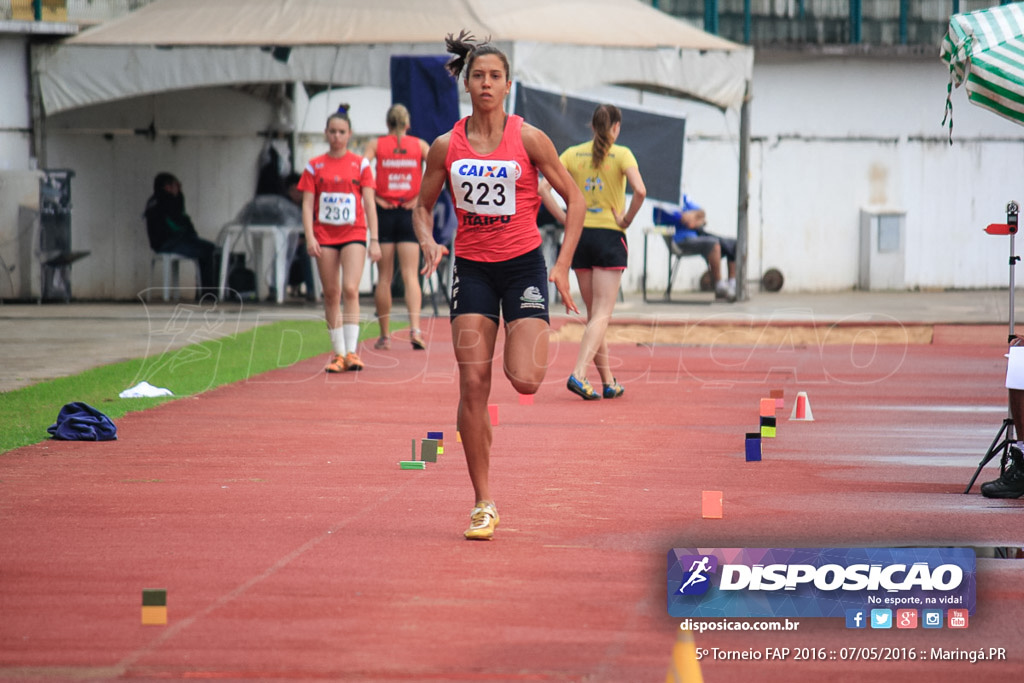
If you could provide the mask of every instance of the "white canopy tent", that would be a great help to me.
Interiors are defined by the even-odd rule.
[[[488,38],[510,57],[513,81],[568,93],[602,85],[617,85],[698,100],[724,110],[740,110],[739,191],[737,235],[741,250],[738,260],[739,295],[743,299],[747,222],[747,149],[749,134],[748,100],[753,66],[753,49],[711,35],[636,0],[519,0],[511,5],[488,0],[259,0],[160,0],[57,44],[36,46],[33,55],[38,88],[35,111],[47,115],[117,100],[178,90],[260,83],[308,83],[335,86],[389,86],[390,58],[395,55],[442,55],[445,35],[467,29],[479,39]],[[44,140],[37,138],[42,161],[45,165]],[[43,136],[44,125],[35,125],[36,135]]]
[[[42,48],[37,56],[41,101],[47,113],[148,93],[237,83],[307,82],[388,87],[391,55],[442,54],[444,35],[466,28],[482,39],[489,36],[511,59],[514,80],[541,87],[577,90],[603,84],[651,87],[704,101],[723,109],[740,107],[752,72],[753,50],[713,36],[636,0],[519,0],[511,5],[485,0],[263,0],[160,0],[129,14],[86,31],[59,44]]]

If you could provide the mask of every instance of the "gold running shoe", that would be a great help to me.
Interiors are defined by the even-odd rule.
[[[349,352],[344,358],[344,371],[361,371],[364,367],[363,363],[355,352]]]
[[[426,350],[426,344],[419,329],[413,328],[410,333],[410,338],[411,344],[414,350]]]
[[[471,513],[471,522],[469,527],[465,532],[465,538],[469,540],[491,540],[495,529],[500,521],[494,503],[481,501],[476,504],[476,506]]]
[[[331,359],[325,368],[325,372],[332,373],[340,373],[346,371],[345,362],[345,357],[341,354],[332,354]]]

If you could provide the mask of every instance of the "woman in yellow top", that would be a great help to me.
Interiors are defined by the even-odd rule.
[[[625,391],[612,374],[605,337],[619,289],[622,274],[627,265],[628,251],[625,233],[644,201],[647,192],[635,158],[627,147],[615,144],[621,130],[621,111],[613,105],[603,104],[597,107],[592,117],[593,140],[567,149],[560,155],[560,160],[583,192],[586,202],[583,234],[576,249],[572,263],[587,310],[587,323],[574,369],[567,382],[567,389],[587,400],[619,397]],[[586,378],[586,370],[593,360],[604,388],[599,394]],[[625,193],[627,181],[632,192],[632,199],[626,208]]]

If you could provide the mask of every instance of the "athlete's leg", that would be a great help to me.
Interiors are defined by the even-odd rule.
[[[475,495],[474,503],[482,501],[493,502],[489,488],[489,459],[492,435],[488,404],[491,382],[491,370],[498,327],[496,321],[486,316],[478,314],[463,314],[454,318],[451,323],[454,351],[459,370],[460,399],[458,408],[457,425],[462,441],[468,469]]]
[[[381,242],[379,246],[381,250],[381,259],[377,262],[378,278],[374,296],[377,316],[380,328],[380,337],[389,337],[389,323],[392,304],[391,289],[394,272],[395,243],[389,243]]]
[[[332,330],[341,327],[342,323],[341,308],[341,269],[340,250],[329,247],[322,247],[320,256],[316,260],[322,287],[323,302],[327,327]]]
[[[547,370],[550,330],[548,322],[542,318],[529,317],[513,320],[507,323],[504,350],[504,373],[519,394],[535,394],[543,382]]]
[[[587,332],[592,311],[593,295],[593,268],[579,268],[574,270],[580,290],[581,295],[587,311],[588,323],[581,342],[576,361],[572,374],[578,379],[582,380],[586,378],[587,369],[597,349],[587,347]]]
[[[411,329],[421,330],[420,322],[422,295],[419,280],[419,270],[420,248],[417,243],[407,242],[399,242],[397,247],[399,266],[403,280],[405,301],[409,313]]]
[[[622,274],[622,270],[614,269],[595,268],[592,272],[592,288],[591,301],[587,304],[588,320],[581,348],[594,349],[593,359],[603,384],[609,385],[615,381],[610,367],[606,335],[617,297]]]
[[[343,324],[358,324],[360,312],[359,303],[359,287],[366,258],[366,246],[361,243],[350,243],[341,248],[340,259],[342,273],[341,278],[341,295],[343,311]]]

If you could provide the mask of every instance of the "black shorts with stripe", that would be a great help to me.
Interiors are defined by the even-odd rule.
[[[628,249],[624,232],[616,229],[584,228],[572,260],[572,269],[589,269],[598,268],[622,270],[626,268],[628,261]]]

